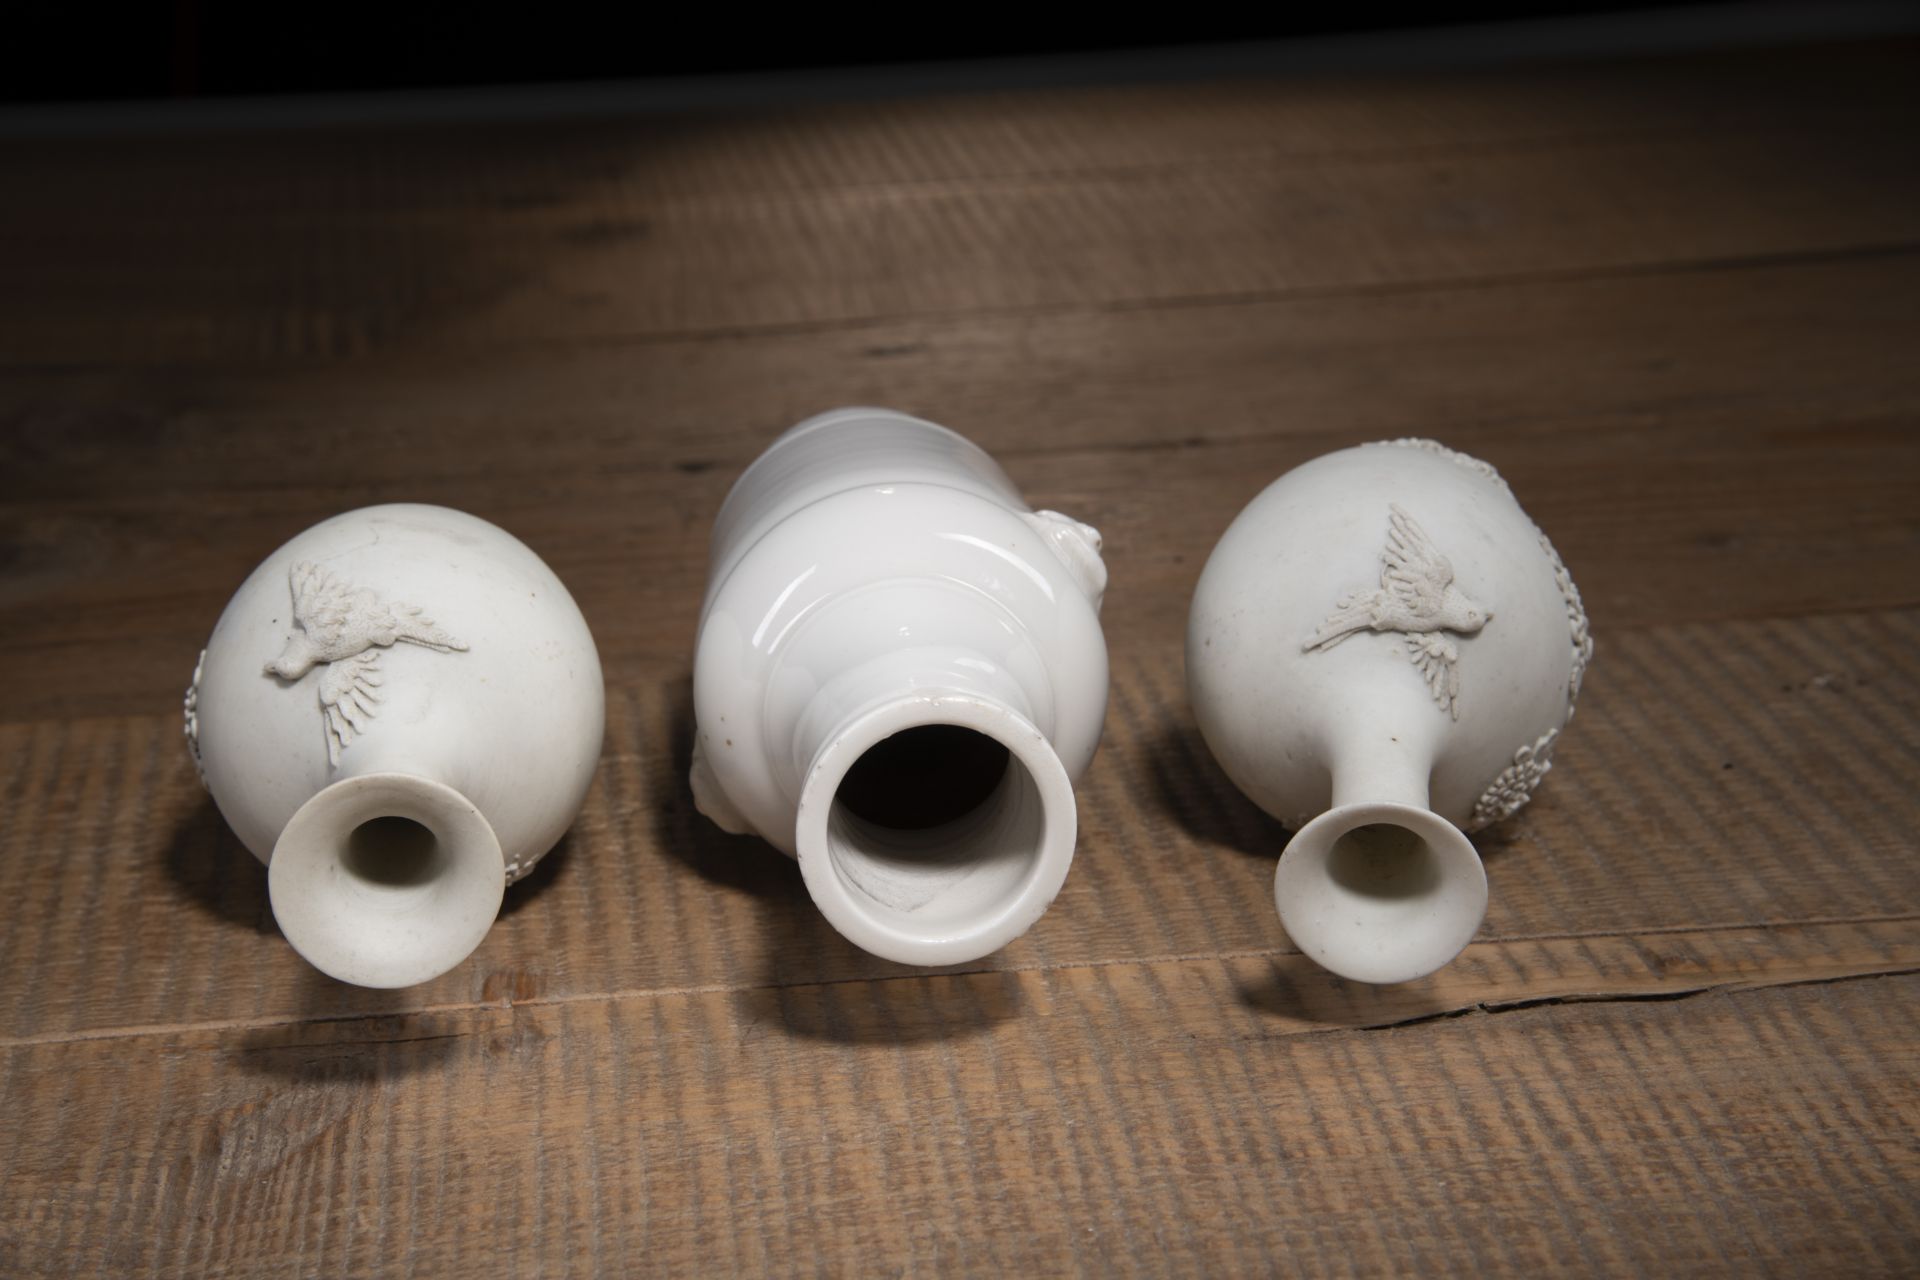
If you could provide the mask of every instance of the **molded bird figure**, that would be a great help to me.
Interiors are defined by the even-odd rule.
[[[338,764],[340,753],[374,716],[382,677],[377,670],[380,650],[402,641],[441,651],[465,651],[469,646],[441,629],[416,606],[386,603],[371,589],[350,587],[324,569],[305,561],[293,565],[290,576],[297,630],[290,635],[282,653],[265,667],[265,672],[290,682],[297,680],[316,665],[325,664],[318,690],[327,732],[330,763]]]
[[[1329,649],[1360,630],[1403,633],[1410,660],[1420,671],[1439,706],[1457,720],[1458,648],[1440,632],[1468,635],[1479,632],[1493,615],[1456,586],[1451,562],[1436,549],[1422,528],[1396,503],[1390,506],[1389,531],[1378,590],[1342,597],[1335,610],[1303,644],[1303,651]]]

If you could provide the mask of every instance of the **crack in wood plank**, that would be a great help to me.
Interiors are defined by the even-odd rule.
[[[1335,978],[1296,952],[1264,951],[1150,957],[1089,963],[1015,966],[776,984],[721,983],[521,996],[319,1016],[217,1019],[0,1038],[0,1051],[43,1045],[314,1028],[331,1036],[334,1029],[573,1006],[643,1003],[712,996],[777,1002],[840,988],[911,988],[1023,980],[1068,981],[1072,974],[1105,969],[1151,971],[1192,966],[1250,974],[1249,961],[1273,964],[1292,1006],[1251,986],[1242,990],[1249,1004],[1279,1016],[1278,1035],[1399,1027],[1469,1014],[1564,1003],[1675,999],[1709,992],[1892,976],[1918,971],[1905,957],[1920,957],[1920,931],[1904,928],[1817,926],[1797,922],[1776,928],[1692,929],[1669,934],[1568,936],[1476,942],[1446,971],[1417,983],[1380,989]],[[351,1040],[358,1045],[397,1044],[469,1033],[464,1031]],[[1672,970],[1641,937],[1658,938],[1685,965]],[[1503,997],[1482,992],[1516,985],[1529,993]],[[1871,925],[1911,925],[1914,916],[1872,921]],[[1835,957],[1834,950],[1851,946],[1872,955]],[[1548,971],[1529,971],[1544,955],[1554,962]],[[1601,957],[1587,943],[1618,944]],[[1571,976],[1559,970],[1566,963],[1588,965]],[[1410,1004],[1421,1006],[1415,1013],[1395,1012]],[[1823,964],[1841,972],[1815,973]]]

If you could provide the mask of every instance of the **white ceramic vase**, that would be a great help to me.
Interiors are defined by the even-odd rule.
[[[1592,649],[1580,597],[1557,554],[1491,466],[1429,440],[1397,440],[1334,452],[1288,472],[1254,499],[1225,532],[1201,575],[1190,613],[1187,654],[1189,693],[1202,733],[1226,773],[1255,803],[1295,831],[1276,870],[1275,897],[1284,927],[1303,952],[1342,976],[1375,983],[1412,980],[1445,965],[1469,942],[1484,916],[1488,890],[1480,858],[1465,834],[1514,813],[1548,770],[1555,741],[1570,717]]]
[[[989,954],[1030,928],[1058,892],[1073,854],[1077,822],[1072,786],[1094,756],[1104,716],[1108,665],[1097,613],[1106,578],[1096,531],[1057,513],[1031,511],[991,457],[950,430],[888,410],[850,407],[813,418],[785,432],[739,477],[716,520],[695,665],[696,738],[691,783],[698,808],[728,832],[755,833],[798,860],[808,892],[832,925],[855,944],[890,960],[935,966]]]
[[[604,728],[604,690],[596,648],[580,611],[558,578],[529,548],[496,526],[449,508],[407,504],[372,507],[335,516],[297,535],[259,565],[234,595],[212,632],[187,696],[187,736],[206,787],[240,840],[267,865],[272,908],[283,933],[301,955],[334,978],[368,987],[401,987],[425,981],[454,968],[479,945],[499,912],[504,888],[550,850],[576,816],[595,770]]]

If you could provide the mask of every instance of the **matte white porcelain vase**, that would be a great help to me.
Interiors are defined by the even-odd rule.
[[[429,980],[457,966],[479,945],[499,912],[505,884],[527,873],[571,825],[591,782],[604,732],[604,692],[597,652],[583,617],[561,582],[530,549],[493,524],[447,508],[411,504],[370,507],[333,517],[299,534],[260,564],[234,595],[213,630],[187,696],[187,735],[204,782],[239,839],[267,865],[272,910],[284,934],[301,955],[334,978],[368,987],[401,987]]]
[[[1465,834],[1510,815],[1528,801],[1570,716],[1592,648],[1580,597],[1558,556],[1491,466],[1429,440],[1398,440],[1335,452],[1296,468],[1269,486],[1233,521],[1206,563],[1190,612],[1187,655],[1189,692],[1202,733],[1227,775],[1260,807],[1295,830],[1276,871],[1275,901],[1287,932],[1303,952],[1343,976],[1374,983],[1409,981],[1442,967],[1470,942],[1484,915],[1488,890],[1480,858]]]
[[[1094,756],[1104,716],[1108,667],[1097,612],[1106,581],[1097,532],[1060,514],[1030,511],[1001,469],[979,448],[940,426],[882,409],[850,408],[815,417],[783,433],[736,482],[715,522],[708,590],[699,627],[694,683],[697,730],[691,785],[700,810],[729,832],[757,834],[798,860],[808,892],[832,925],[855,944],[889,959],[928,966],[963,962],[992,952],[1030,928],[1057,894],[1071,862],[1077,827],[1073,785]]]

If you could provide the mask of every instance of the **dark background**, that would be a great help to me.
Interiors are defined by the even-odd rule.
[[[856,20],[835,9],[716,5],[482,6],[226,3],[219,0],[174,0],[143,5],[69,3],[0,7],[0,101],[18,104],[390,90],[735,75],[794,70],[1294,41],[1415,28],[1474,28],[1495,54],[1505,31],[1542,18],[1724,13],[1737,22],[1741,4],[1586,3],[1540,0],[1534,3],[1280,4],[1246,6],[1231,18],[1159,4],[1125,14],[1117,6],[1073,11],[1071,22],[1037,7],[990,12],[952,4],[874,9]]]

